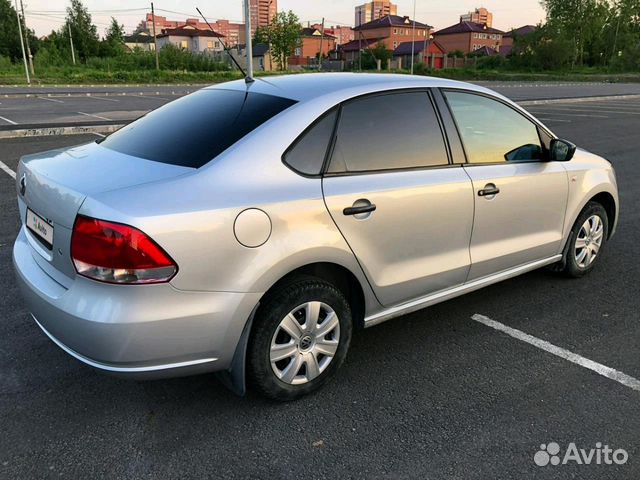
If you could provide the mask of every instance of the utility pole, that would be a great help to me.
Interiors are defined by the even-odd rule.
[[[17,0],[15,0],[15,6],[17,19],[18,23],[20,39],[22,53],[26,77],[28,85],[31,85],[31,82],[28,69],[25,49],[24,42],[22,34],[22,28],[21,21],[18,8]]]
[[[26,46],[27,54],[31,75],[33,76],[35,75],[33,61],[33,57],[30,49],[29,38],[29,33],[26,24],[26,17],[24,11],[23,2],[20,0],[20,5],[22,14],[22,18],[24,29],[24,35]]]
[[[415,49],[415,38],[416,16],[416,0],[414,0],[413,5],[413,25],[412,34],[411,65],[411,74],[413,75],[414,71]]]
[[[245,25],[246,47],[246,59],[247,57],[246,66],[247,68],[245,82],[250,83],[254,81],[253,74],[253,65],[251,27],[251,18],[250,11],[249,0],[244,0]]]
[[[159,55],[157,43],[156,30],[155,14],[154,9],[154,5],[152,1],[151,3],[152,21],[153,22],[152,31],[154,40],[155,60],[156,66],[156,70],[160,70],[159,59]]]
[[[68,31],[70,39],[70,43],[72,58],[73,65],[76,65],[76,62],[75,53],[73,41],[71,28],[71,24],[69,22],[68,25]]]
[[[322,52],[323,46],[324,38],[325,20],[323,16],[322,21],[321,32],[320,49],[318,63],[318,70],[321,71],[322,67],[322,60],[323,50]]]

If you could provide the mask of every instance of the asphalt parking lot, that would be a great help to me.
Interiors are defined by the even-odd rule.
[[[213,375],[151,382],[126,381],[104,376],[82,365],[53,345],[31,320],[16,290],[11,262],[11,246],[19,225],[13,178],[0,170],[0,343],[0,478],[179,478],[198,477],[257,478],[305,477],[312,478],[525,478],[640,479],[640,391],[471,319],[476,313],[636,379],[640,378],[639,261],[637,246],[640,235],[640,177],[637,173],[640,145],[640,99],[578,102],[527,106],[557,134],[611,160],[616,167],[622,207],[619,229],[593,274],[580,280],[565,280],[540,270],[355,334],[347,362],[336,380],[313,396],[288,404],[274,404],[252,395],[239,399],[225,389]],[[590,450],[600,444],[627,451],[629,460],[623,465],[535,465],[534,453],[551,442]],[[97,136],[79,136],[0,139],[0,159],[13,171],[21,154],[97,139]]]
[[[108,123],[121,124],[133,120],[158,107],[185,94],[190,93],[205,85],[118,86],[110,85],[91,86],[20,87],[0,86],[0,130],[16,128],[15,126],[44,126],[52,124],[65,124]],[[571,82],[540,83],[530,82],[477,82],[482,85],[495,90],[517,101],[526,100],[540,100],[577,97],[595,97],[605,95],[640,95],[640,84],[571,83]]]

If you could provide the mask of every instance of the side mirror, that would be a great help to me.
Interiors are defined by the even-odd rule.
[[[574,156],[577,148],[576,145],[568,141],[560,139],[552,139],[550,147],[550,160],[553,161],[567,162],[571,160]]]

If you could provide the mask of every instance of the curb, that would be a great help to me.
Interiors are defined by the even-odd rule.
[[[552,99],[530,100],[516,101],[517,104],[521,106],[528,106],[562,103],[579,103],[611,100],[616,99],[625,100],[640,99],[640,94],[630,94],[626,95],[621,95],[598,96],[588,97],[568,98]]]
[[[172,90],[174,91],[161,92],[157,91],[141,92],[72,92],[50,93],[27,93],[5,94],[0,94],[0,98],[7,99],[41,98],[79,98],[96,96],[94,97],[122,97],[129,96],[133,97],[138,96],[182,96],[193,92],[192,90],[178,91]]]
[[[86,134],[105,135],[111,133],[125,125],[123,124],[113,124],[111,125],[68,126],[36,128],[31,128],[11,130],[0,130],[0,139],[21,138],[59,135],[77,135]]]

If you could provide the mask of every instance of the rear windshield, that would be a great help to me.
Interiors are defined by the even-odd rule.
[[[198,168],[207,163],[236,142],[274,116],[296,103],[294,100],[268,95],[229,90],[205,89],[176,100],[148,114],[104,139],[100,144],[105,147],[126,154],[146,159],[174,165]]]

